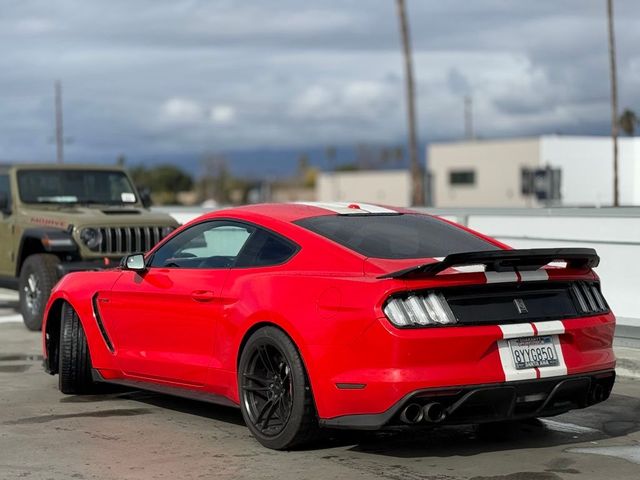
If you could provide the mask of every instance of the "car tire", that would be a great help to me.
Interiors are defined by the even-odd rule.
[[[76,312],[69,304],[65,303],[62,308],[58,359],[59,363],[59,388],[62,393],[69,394],[87,394],[96,392],[96,385],[93,381],[91,371],[92,365],[86,337],[79,318]]]
[[[301,357],[295,345],[284,332],[274,327],[263,327],[253,333],[244,346],[240,358],[238,372],[238,381],[241,409],[244,420],[254,437],[265,447],[277,450],[287,450],[307,444],[316,439],[318,434],[318,420],[308,377]]]
[[[32,331],[39,331],[42,327],[44,311],[52,289],[58,280],[57,267],[61,261],[55,255],[49,254],[35,254],[28,257],[24,262],[21,269],[19,279],[19,304],[24,323],[27,328]]]

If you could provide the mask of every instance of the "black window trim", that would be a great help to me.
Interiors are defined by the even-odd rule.
[[[240,250],[233,265],[228,267],[216,268],[208,268],[211,270],[225,270],[236,269],[238,270],[252,268],[267,268],[284,265],[290,261],[298,254],[301,249],[299,244],[287,237],[273,230],[253,222],[229,217],[217,217],[205,219],[191,225],[186,229],[178,233],[178,236],[191,229],[206,223],[210,223],[222,221],[248,226],[256,229],[247,239]],[[258,265],[236,266],[237,259],[241,257],[245,249],[251,238],[259,229],[276,237],[286,243],[290,244],[293,248],[291,255],[282,262],[265,265]],[[148,268],[156,268],[182,270],[205,270],[207,269],[176,267],[153,267],[150,265],[156,253],[166,242],[162,241],[150,253],[145,260],[145,266]]]

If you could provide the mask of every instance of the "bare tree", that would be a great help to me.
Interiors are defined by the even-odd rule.
[[[615,38],[613,12],[613,0],[607,0],[608,32],[608,44],[610,63],[611,108],[612,123],[611,126],[611,134],[613,145],[613,171],[614,191],[613,206],[619,206],[618,153],[618,105],[617,76]]]
[[[396,0],[397,12],[399,20],[402,40],[405,71],[406,91],[409,149],[410,164],[412,179],[412,201],[413,205],[425,205],[424,178],[423,169],[418,156],[416,111],[415,104],[415,89],[409,27],[404,0]]]

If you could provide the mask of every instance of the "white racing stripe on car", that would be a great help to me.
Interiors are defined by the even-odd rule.
[[[530,337],[535,335],[533,327],[530,323],[522,323],[520,324],[513,324],[499,325],[503,335],[503,339],[507,339],[525,337]]]
[[[565,333],[565,329],[564,325],[561,321],[558,320],[554,321],[534,322],[533,325],[534,325],[538,335],[557,335]]]
[[[485,265],[478,264],[476,265],[469,265],[452,267],[453,269],[462,273],[481,273],[485,272]]]
[[[534,331],[533,326],[529,323],[523,323],[521,324],[515,324],[499,325],[503,336],[503,340],[499,340],[497,344],[503,370],[505,377],[505,381],[512,381],[532,379],[537,378],[535,369],[530,369],[516,370],[508,340],[512,338],[527,337],[534,336]]]
[[[516,271],[497,272],[493,272],[485,272],[486,283],[499,283],[514,282],[518,282],[518,277]]]
[[[549,279],[548,272],[544,269],[538,269],[540,270],[528,271],[520,271],[518,272],[520,276],[520,281],[541,281]]]
[[[372,214],[381,213],[397,213],[396,210],[386,208],[375,205],[357,202],[296,202],[296,203],[332,211],[339,214],[359,214],[368,213]],[[349,205],[357,205],[359,208],[350,208]]]

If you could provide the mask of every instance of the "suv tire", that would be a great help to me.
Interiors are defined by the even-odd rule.
[[[20,271],[19,284],[19,298],[20,308],[25,326],[30,330],[35,331],[41,330],[45,308],[53,287],[56,283],[58,279],[57,268],[60,262],[59,258],[51,254],[35,254],[28,257],[24,262]]]

